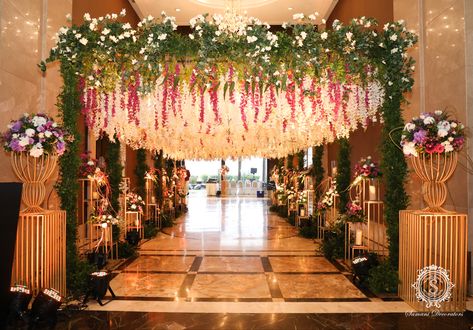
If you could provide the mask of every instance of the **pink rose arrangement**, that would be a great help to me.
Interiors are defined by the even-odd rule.
[[[345,213],[341,215],[341,219],[346,222],[364,222],[366,221],[366,217],[361,206],[355,203],[349,202],[346,207],[346,209]]]
[[[7,152],[27,152],[31,156],[37,158],[45,154],[53,154],[62,155],[66,149],[66,140],[70,137],[53,119],[44,114],[39,113],[37,114],[24,114],[22,118],[11,121],[8,125],[8,130],[3,134],[4,148]]]
[[[89,153],[84,153],[80,155],[81,161],[81,163],[79,167],[79,176],[82,178],[86,178],[95,174],[96,169],[98,166],[98,162],[95,158],[90,158]]]
[[[383,175],[382,174],[377,163],[372,160],[371,156],[367,156],[369,157],[363,158],[355,165],[355,177],[368,178],[375,178],[380,177]]]
[[[465,141],[464,130],[464,125],[456,120],[450,120],[445,112],[439,110],[432,113],[422,113],[418,118],[414,118],[406,124],[402,132],[401,141],[401,145],[406,156],[417,156],[424,153],[430,154],[437,153],[447,153],[461,150]]]

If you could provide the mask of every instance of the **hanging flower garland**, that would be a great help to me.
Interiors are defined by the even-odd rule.
[[[375,20],[367,18],[354,19],[348,26],[334,20],[333,30],[319,30],[317,13],[307,17],[297,13],[292,24],[284,24],[284,31],[272,33],[268,24],[251,17],[238,17],[238,25],[229,26],[221,15],[199,15],[190,21],[191,32],[187,37],[178,33],[174,18],[163,14],[159,20],[149,16],[140,22],[136,30],[127,23],[118,22],[115,14],[94,18],[86,14],[82,25],[59,30],[57,45],[52,49],[48,62],[60,60],[63,66],[71,66],[80,77],[84,112],[89,126],[97,134],[106,133],[111,139],[115,136],[135,148],[162,149],[167,155],[176,159],[206,159],[247,156],[280,157],[308,147],[348,136],[351,131],[378,119],[378,111],[386,98],[384,85],[390,83],[385,72],[386,61],[383,56],[400,56],[406,65],[399,73],[406,85],[412,84],[410,60],[405,51],[415,42],[415,36],[406,30],[401,21],[385,25],[383,33],[377,34]]]

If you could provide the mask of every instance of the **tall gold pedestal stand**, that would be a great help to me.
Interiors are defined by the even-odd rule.
[[[454,172],[458,158],[458,152],[445,153],[421,154],[417,157],[410,157],[411,164],[416,173],[423,182],[423,193],[424,199],[428,206],[425,210],[406,210],[400,211],[399,243],[399,275],[400,279],[399,292],[400,296],[415,309],[422,311],[462,312],[466,309],[467,273],[467,215],[446,211],[442,206],[446,200],[447,194],[446,182]]]
[[[53,288],[60,292],[61,296],[66,296],[66,212],[59,210],[43,210],[45,211],[34,213],[20,213],[17,231],[17,235],[15,249],[15,255],[12,272],[12,284],[23,284],[28,286],[35,296],[42,288]]]
[[[417,310],[422,311],[429,311],[436,310],[454,312],[461,312],[465,310],[466,306],[467,278],[467,218],[466,214],[450,213],[436,213],[421,211],[402,210],[400,214],[399,241],[399,275],[400,279],[399,294],[402,299]],[[427,308],[425,301],[419,301],[416,295],[418,290],[413,286],[418,279],[420,270],[432,265],[444,268],[448,273],[450,280],[454,286],[451,289],[451,298],[447,301],[440,303],[440,308]],[[423,280],[424,291],[434,293],[437,289],[439,295],[446,289],[443,277],[428,275]]]

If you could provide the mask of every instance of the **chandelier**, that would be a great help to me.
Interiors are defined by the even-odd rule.
[[[223,15],[217,14],[214,15],[215,22],[218,24],[219,28],[222,32],[227,32],[230,36],[235,34],[242,33],[246,28],[249,24],[249,19],[245,11],[242,15],[241,12],[241,2],[233,0],[225,0],[225,7]]]

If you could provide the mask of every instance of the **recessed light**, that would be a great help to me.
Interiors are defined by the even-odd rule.
[[[180,8],[176,8],[175,10],[176,12],[180,12],[182,10]]]
[[[288,10],[291,11],[294,9],[292,7],[288,7]]]

